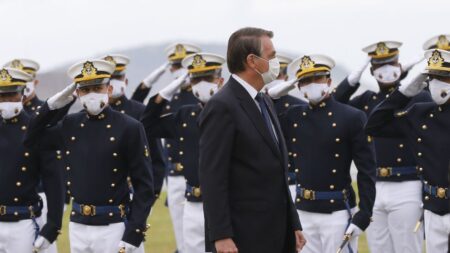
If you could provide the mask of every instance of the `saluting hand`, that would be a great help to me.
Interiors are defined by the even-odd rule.
[[[238,250],[235,244],[231,238],[227,238],[227,239],[218,240],[215,242],[215,246],[217,253],[238,253]]]
[[[304,238],[303,234],[300,230],[296,230],[295,232],[296,244],[296,248],[297,252],[300,252],[302,250],[306,243],[306,239]]]

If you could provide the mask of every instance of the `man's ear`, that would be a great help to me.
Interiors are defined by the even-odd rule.
[[[37,86],[39,84],[39,80],[35,79],[34,81],[34,85]]]
[[[79,90],[80,89],[75,89],[76,96],[79,97],[80,97]]]
[[[328,78],[327,82],[327,86],[330,87],[332,82],[332,79],[330,78]]]
[[[248,56],[247,54],[246,61],[246,65],[253,69],[257,66],[256,65],[254,59],[255,59],[254,55],[250,54]]]
[[[128,80],[129,82],[128,78],[125,78],[125,83],[127,87],[128,85]]]

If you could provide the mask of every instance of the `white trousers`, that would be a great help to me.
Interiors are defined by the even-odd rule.
[[[46,195],[43,193],[39,193],[39,195],[41,198],[43,202],[43,208],[41,212],[41,215],[37,220],[41,230],[44,225],[45,225],[47,221],[47,217],[48,209]],[[55,241],[54,243],[52,243],[48,249],[40,251],[40,253],[57,253],[57,246]]]
[[[103,226],[93,226],[70,222],[69,225],[69,233],[70,245],[71,253],[117,253],[119,250],[119,242],[121,241],[123,234],[125,230],[125,226],[123,222],[115,223]],[[142,242],[140,247],[132,252],[134,253],[144,252],[144,247]]]
[[[441,252],[445,253],[448,252],[448,243],[450,231],[450,214],[442,215],[444,216],[439,215],[425,209],[424,214],[425,229],[426,241],[426,252]]]
[[[167,186],[168,202],[168,206],[173,225],[176,244],[179,253],[184,253],[183,248],[183,214],[185,198],[186,182],[184,176],[168,176]],[[190,253],[189,251],[185,253]]]
[[[184,206],[183,223],[183,232],[184,244],[183,248],[184,252],[189,253],[205,253],[205,235],[204,220],[203,203],[196,203],[187,201]]]
[[[30,219],[14,222],[0,222],[0,253],[31,253],[33,249],[33,245],[35,237],[35,227],[33,221]]]
[[[296,201],[296,193],[297,195],[296,190],[296,185],[289,185],[289,189],[291,194],[292,199],[295,205]]]
[[[417,222],[420,218],[422,210],[421,205],[422,188],[420,181],[407,181],[403,182],[376,182],[376,197],[373,212],[373,221],[366,230],[368,243],[371,252],[413,253],[418,253],[422,252],[423,237],[423,226],[415,233],[413,232]]]
[[[347,210],[338,211],[328,214],[309,212],[298,210],[299,217],[301,221],[303,229],[303,233],[307,242],[301,252],[304,253],[335,253],[341,244],[346,230],[349,216]],[[358,238],[354,238],[348,242],[354,253],[357,253],[357,244]],[[348,253],[349,251],[346,246],[343,252]]]

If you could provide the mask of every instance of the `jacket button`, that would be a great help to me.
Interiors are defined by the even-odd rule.
[[[17,183],[16,181],[16,186],[19,187],[21,186],[21,182],[19,180]]]
[[[26,166],[22,166],[21,169],[24,173],[27,169],[27,167]]]

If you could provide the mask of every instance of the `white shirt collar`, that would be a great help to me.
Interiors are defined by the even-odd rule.
[[[237,75],[236,74],[232,74],[232,77],[239,83],[240,83],[249,94],[252,98],[253,99],[255,99],[258,93],[258,91],[252,86],[247,82],[241,78]]]

